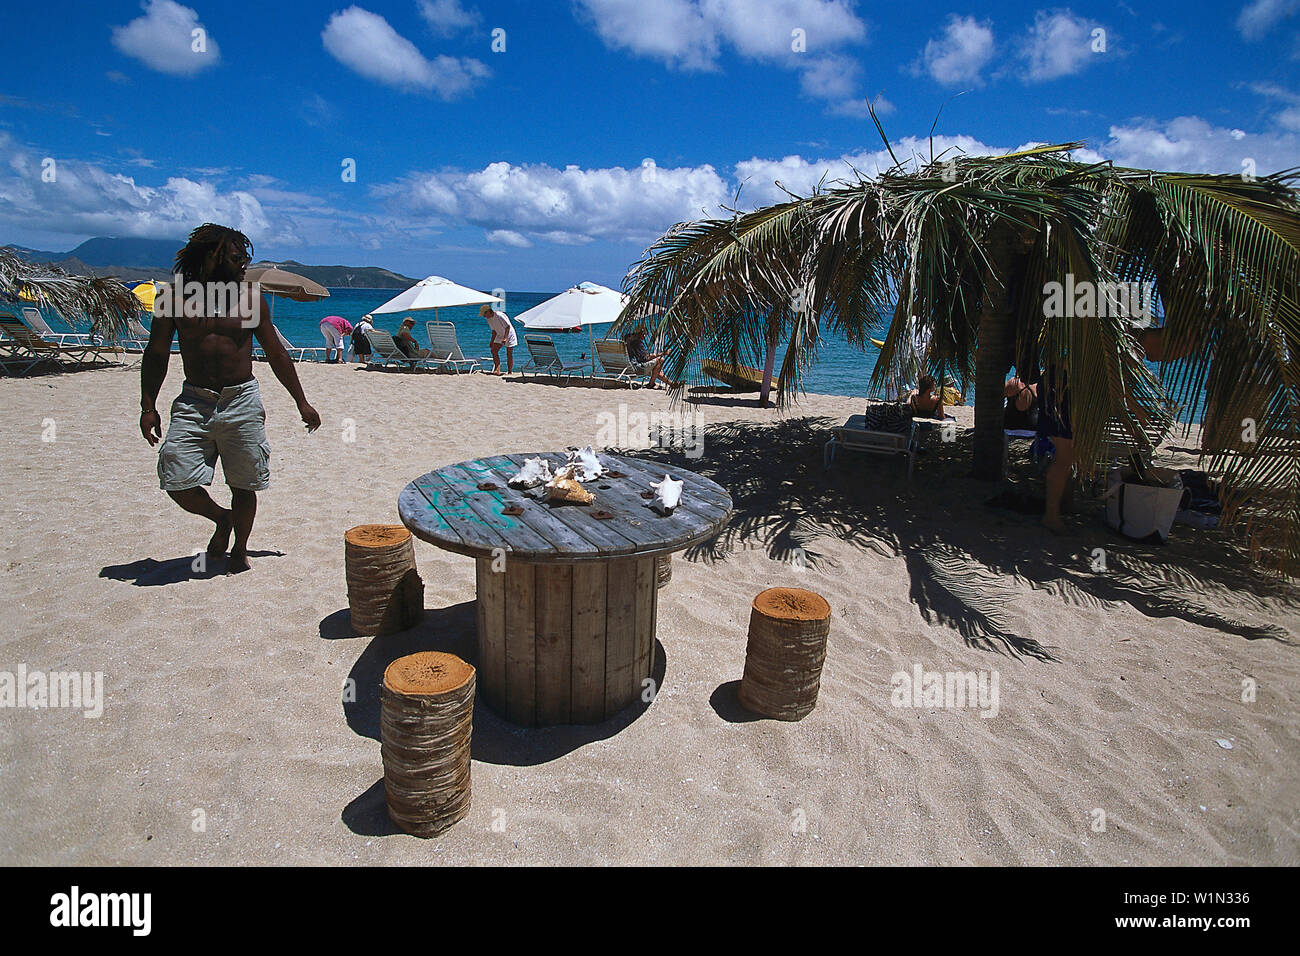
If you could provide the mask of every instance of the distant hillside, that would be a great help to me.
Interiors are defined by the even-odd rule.
[[[275,266],[310,279],[329,288],[405,289],[415,284],[416,280],[379,267],[331,266],[311,266],[292,260],[286,260],[282,262],[260,261],[254,264],[259,267]]]
[[[176,252],[185,244],[183,239],[150,239],[97,237],[87,240],[68,252],[36,250],[18,246],[7,246],[29,261],[55,264],[73,274],[117,277],[127,281],[146,279],[165,279],[170,273]],[[405,289],[414,284],[416,280],[379,267],[338,266],[311,266],[291,260],[281,262],[259,261],[258,266],[277,266],[306,277],[328,287],[348,288]]]
[[[178,250],[185,245],[185,239],[154,239],[96,237],[85,241],[64,256],[78,259],[90,266],[100,267],[115,266],[145,269],[156,269],[160,267],[170,267]]]

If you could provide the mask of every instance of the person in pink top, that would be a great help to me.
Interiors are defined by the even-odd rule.
[[[330,363],[341,361],[343,354],[342,336],[350,335],[352,331],[352,325],[341,316],[333,315],[325,317],[321,322],[320,329],[326,343],[326,361]],[[335,350],[337,350],[337,357],[330,357]]]

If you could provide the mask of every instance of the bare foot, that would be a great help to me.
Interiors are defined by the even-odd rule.
[[[206,552],[209,557],[220,557],[226,553],[232,531],[231,511],[223,509],[224,518],[216,524],[216,529],[207,547]]]
[[[244,549],[238,548],[233,548],[230,552],[227,565],[227,574],[236,574],[251,570],[251,565]]]

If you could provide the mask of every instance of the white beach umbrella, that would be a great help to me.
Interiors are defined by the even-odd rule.
[[[626,306],[628,297],[613,289],[590,282],[583,282],[514,317],[528,329],[561,332],[575,332],[587,325],[594,358],[594,336],[589,329],[591,325],[615,322]]]
[[[581,326],[614,322],[627,304],[627,297],[612,289],[590,282],[583,282],[514,317],[528,329],[559,331],[577,331]]]
[[[469,305],[495,303],[503,301],[498,297],[459,285],[446,278],[438,276],[429,276],[370,312],[375,315]]]

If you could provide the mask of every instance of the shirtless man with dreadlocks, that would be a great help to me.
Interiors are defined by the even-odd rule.
[[[252,340],[257,338],[276,377],[293,398],[309,433],[321,425],[320,416],[304,397],[293,363],[271,325],[269,304],[264,296],[184,296],[185,289],[239,288],[252,253],[251,243],[241,232],[208,223],[194,230],[176,257],[175,268],[182,286],[164,290],[157,305],[141,368],[141,433],[152,446],[161,439],[161,420],[155,404],[168,369],[171,341],[178,336],[186,382],[171,408],[169,426],[159,451],[158,472],[161,487],[186,511],[209,519],[217,526],[206,551],[213,559],[224,555],[233,531],[227,568],[232,573],[248,570],[247,544],[256,513],[256,492],[269,487],[269,451],[264,428],[265,415],[252,369]],[[231,508],[220,507],[202,486],[210,486],[218,457],[231,492]]]

